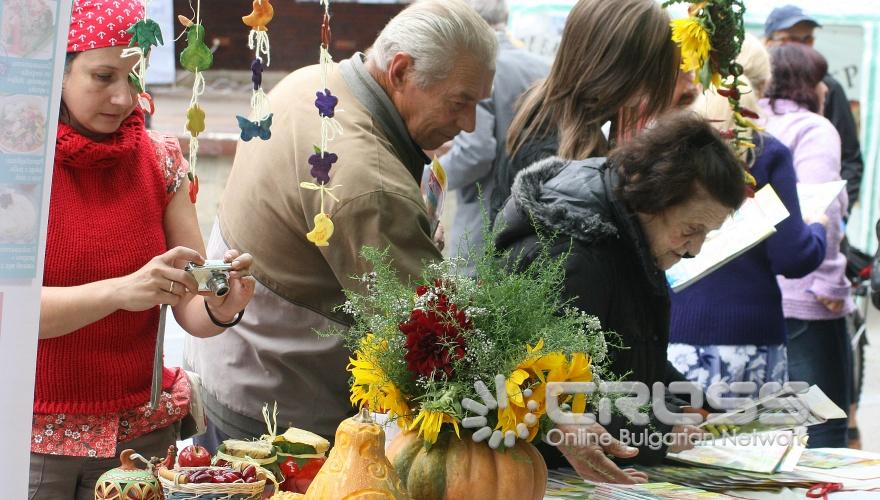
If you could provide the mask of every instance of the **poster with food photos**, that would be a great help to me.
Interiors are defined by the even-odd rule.
[[[63,31],[66,42],[66,23],[59,22],[59,0],[3,0],[0,4],[0,280],[35,279],[36,275],[46,164],[54,144],[54,124],[48,119],[54,110],[50,108],[56,69],[56,31]],[[58,53],[63,65],[64,51],[63,45]]]
[[[0,0],[0,364],[3,368],[4,378],[0,388],[0,448],[0,468],[3,472],[2,498],[28,498],[29,456],[37,346],[38,342],[43,266],[54,151],[71,6],[70,0]]]

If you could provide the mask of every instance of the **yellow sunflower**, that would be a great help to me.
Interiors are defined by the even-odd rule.
[[[681,50],[681,70],[686,72],[691,71],[695,71],[698,75],[709,55],[711,48],[709,34],[697,18],[689,17],[689,18],[673,20],[671,24],[673,41],[677,43]]]
[[[509,404],[506,408],[498,410],[498,427],[503,432],[512,431],[516,432],[516,425],[525,422],[525,415],[530,412],[539,418],[546,412],[546,382],[564,382],[568,381],[587,382],[592,380],[589,358],[583,353],[574,353],[569,360],[562,352],[553,352],[542,355],[538,354],[543,348],[543,339],[535,347],[527,346],[528,356],[507,379],[506,386]],[[584,413],[586,405],[586,397],[582,393],[574,396],[572,412]],[[538,381],[531,386],[532,394],[528,399],[523,397],[524,387],[529,380]],[[532,440],[539,431],[539,426],[529,427],[530,434],[527,440]],[[534,401],[539,405],[532,412],[528,409],[526,399]]]
[[[408,428],[411,430],[418,428],[418,435],[422,437],[427,443],[434,444],[437,440],[441,427],[443,423],[452,423],[457,436],[460,438],[458,422],[456,418],[444,412],[422,409]]]
[[[352,374],[353,381],[350,393],[350,400],[352,404],[360,408],[366,405],[377,411],[386,411],[397,417],[398,425],[403,428],[409,427],[411,420],[410,410],[406,397],[387,376],[375,360],[375,353],[387,349],[387,345],[384,341],[376,343],[371,333],[361,341],[361,348],[355,352],[355,358],[349,358],[350,363],[347,368]]]

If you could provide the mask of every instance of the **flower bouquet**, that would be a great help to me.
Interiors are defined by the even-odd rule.
[[[562,292],[565,259],[542,256],[517,273],[508,268],[522,268],[516,260],[498,259],[492,247],[476,262],[478,280],[457,273],[464,262],[453,260],[429,264],[415,284],[401,283],[385,252],[366,247],[362,253],[375,270],[360,277],[364,292],[347,291],[343,310],[353,318],[353,326],[340,334],[353,353],[348,369],[352,372],[350,400],[354,406],[387,413],[405,432],[396,439],[408,441],[400,447],[392,444],[388,454],[413,498],[449,498],[452,479],[446,477],[446,495],[435,496],[413,493],[420,488],[412,483],[414,477],[432,477],[444,471],[418,471],[419,454],[430,454],[472,453],[489,454],[497,469],[505,468],[499,455],[512,450],[537,463],[535,474],[499,470],[494,477],[507,483],[534,479],[542,484],[522,485],[521,491],[543,491],[547,467],[529,442],[554,426],[547,414],[548,400],[576,413],[583,413],[588,405],[587,394],[548,393],[549,382],[589,382],[602,378],[606,363],[607,344],[597,319],[568,306]],[[471,450],[452,452],[453,447]]]

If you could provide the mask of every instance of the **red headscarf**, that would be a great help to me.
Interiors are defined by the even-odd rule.
[[[67,46],[67,52],[80,52],[93,49],[116,46],[127,46],[133,36],[125,30],[137,22],[144,19],[145,12],[143,3],[139,0],[74,0]]]

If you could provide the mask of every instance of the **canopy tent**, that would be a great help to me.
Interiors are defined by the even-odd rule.
[[[817,36],[816,48],[828,57],[830,71],[844,84],[850,100],[858,102],[861,145],[865,167],[862,183],[860,199],[849,221],[847,232],[854,246],[873,252],[878,247],[873,227],[880,215],[880,117],[880,4],[847,0],[832,2],[825,0],[745,0],[747,29],[761,35],[764,21],[773,8],[788,4],[797,4],[824,26]],[[511,17],[509,25],[511,33],[533,51],[551,58],[555,52],[567,14],[575,0],[509,0]],[[686,16],[686,8],[683,4],[670,7],[670,14],[673,18]]]

